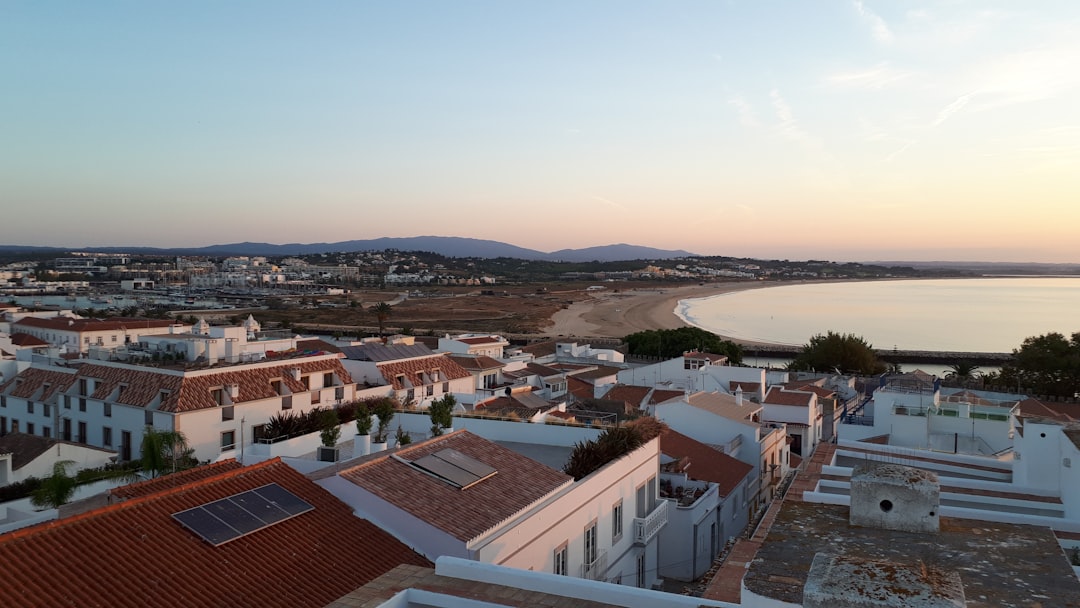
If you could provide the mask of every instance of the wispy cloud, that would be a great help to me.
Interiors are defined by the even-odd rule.
[[[844,72],[832,75],[827,78],[828,83],[840,86],[880,90],[894,85],[911,76],[911,72],[894,69],[886,62],[882,62],[870,69],[850,72]]]
[[[853,5],[860,16],[869,24],[872,34],[877,41],[886,44],[891,43],[894,39],[894,34],[884,19],[866,7],[861,0],[854,0]]]
[[[813,143],[812,138],[799,126],[789,105],[777,89],[770,90],[770,98],[779,122],[775,126],[776,131],[783,136],[791,140],[799,142],[803,144],[809,144]]]
[[[936,127],[942,124],[952,116],[963,109],[970,101],[975,94],[974,92],[963,95],[959,97],[940,111],[932,126]]]
[[[729,104],[735,107],[738,113],[740,123],[746,127],[755,127],[759,125],[756,113],[750,104],[740,97],[736,97],[728,100]]]
[[[596,201],[606,204],[611,207],[624,211],[630,210],[624,205],[603,197],[592,195],[589,199]]]

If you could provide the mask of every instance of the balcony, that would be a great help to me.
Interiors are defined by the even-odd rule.
[[[643,518],[635,518],[633,522],[634,524],[634,543],[638,545],[646,545],[659,531],[668,521],[668,510],[671,502],[666,500],[660,500],[656,505],[653,511]]]
[[[582,578],[593,580],[602,580],[607,570],[607,555],[606,551],[600,551],[593,561],[582,564]]]

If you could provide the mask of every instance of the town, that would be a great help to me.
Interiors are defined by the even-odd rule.
[[[144,259],[123,255],[79,255],[5,267],[0,332],[0,548],[7,583],[0,590],[0,605],[152,604],[171,601],[192,605],[329,606],[925,606],[1080,605],[1080,481],[1071,463],[1080,457],[1080,409],[1072,402],[917,372],[862,375],[752,367],[721,353],[690,349],[670,358],[632,354],[621,339],[542,336],[542,320],[565,306],[568,292],[627,289],[631,282],[851,278],[896,276],[894,269],[810,262],[775,266],[746,261],[675,260],[594,268],[456,259],[416,253],[372,252],[271,260],[257,257]],[[404,312],[446,294],[542,302],[531,312],[489,326],[463,313]]]

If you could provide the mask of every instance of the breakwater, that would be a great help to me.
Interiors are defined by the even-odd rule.
[[[1012,358],[1012,353],[966,352],[885,349],[877,349],[876,354],[883,360],[890,363],[921,363],[949,365],[963,361],[979,366],[994,367],[1001,366]],[[783,358],[793,358],[802,351],[802,346],[770,344],[741,344],[745,356],[750,356]]]

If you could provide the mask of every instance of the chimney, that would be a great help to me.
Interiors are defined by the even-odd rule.
[[[939,532],[940,486],[936,473],[896,464],[867,463],[856,465],[852,474],[850,485],[850,505],[849,522],[853,525],[908,532],[935,533]]]
[[[736,405],[741,407],[743,404],[743,392],[740,385],[736,387],[735,395]]]

